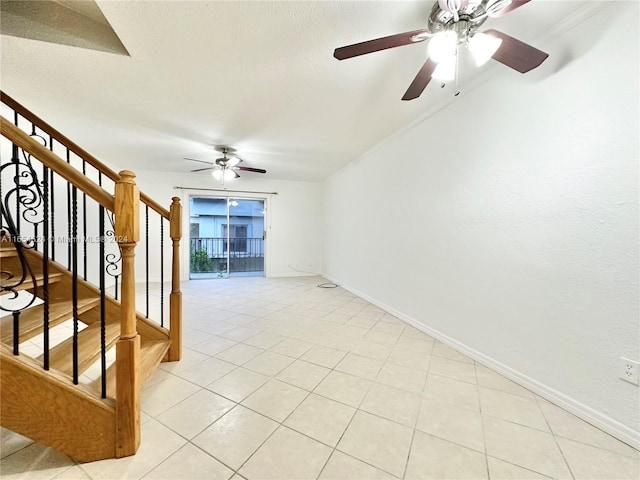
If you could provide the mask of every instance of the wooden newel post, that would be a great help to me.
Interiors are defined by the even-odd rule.
[[[170,236],[172,240],[172,288],[170,296],[170,333],[171,345],[168,354],[168,361],[177,361],[181,359],[182,343],[182,294],[180,290],[180,242],[182,235],[182,209],[179,197],[173,197],[170,209]]]
[[[140,237],[140,215],[139,211],[140,193],[134,180],[135,175],[132,171],[119,171],[120,179],[115,186],[114,214],[115,218],[115,235],[120,247],[122,260],[121,323],[121,332],[116,347],[116,458],[135,454],[140,444],[140,339],[136,327],[135,286],[135,247]]]

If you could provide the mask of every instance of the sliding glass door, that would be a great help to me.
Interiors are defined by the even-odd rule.
[[[264,255],[265,203],[263,199],[245,199],[230,197],[203,197],[191,196],[190,201],[190,278],[227,278],[231,276],[264,276]]]

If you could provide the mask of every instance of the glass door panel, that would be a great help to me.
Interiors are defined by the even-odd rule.
[[[264,276],[264,238],[265,224],[264,220],[265,214],[264,200],[229,198],[229,223],[228,234],[229,276]]]
[[[264,275],[264,259],[265,201],[260,199],[243,199],[227,197],[190,197],[190,278],[227,278],[231,276],[251,276]]]

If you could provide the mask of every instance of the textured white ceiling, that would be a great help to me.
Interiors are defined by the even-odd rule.
[[[98,1],[99,6],[129,52],[130,57],[2,35],[2,89],[103,160],[120,168],[185,172],[200,165],[182,160],[185,156],[209,161],[217,157],[213,144],[234,145],[248,166],[268,169],[268,178],[313,181],[320,181],[390,135],[443,107],[449,101],[465,101],[464,94],[454,100],[451,89],[440,89],[434,81],[417,101],[405,102],[399,100],[424,61],[426,44],[416,44],[339,62],[332,57],[333,49],[344,45],[423,27],[433,2],[375,1],[232,1]],[[593,2],[535,0],[505,17],[484,24],[541,47],[554,56],[554,43],[548,33]],[[513,81],[538,81],[554,73],[544,65],[524,77],[498,64],[462,75],[462,91],[494,75],[510,75]]]

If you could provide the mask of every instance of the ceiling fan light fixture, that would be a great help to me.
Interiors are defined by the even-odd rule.
[[[469,40],[468,47],[474,58],[477,66],[479,67],[485,64],[493,55],[498,49],[502,43],[502,39],[498,38],[479,32],[478,32]]]
[[[432,78],[443,82],[452,81],[456,78],[456,57],[452,56],[438,63],[432,74]]]
[[[227,159],[227,166],[232,167],[237,165],[242,161],[238,158],[236,157],[232,157]]]
[[[225,167],[225,168],[213,170],[211,174],[214,178],[219,181],[225,182],[240,177],[234,170],[229,169]]]
[[[440,32],[434,35],[431,39],[428,45],[428,53],[430,57],[434,62],[439,63],[450,58],[455,57],[456,53],[458,38],[455,32],[449,29],[448,31]]]

